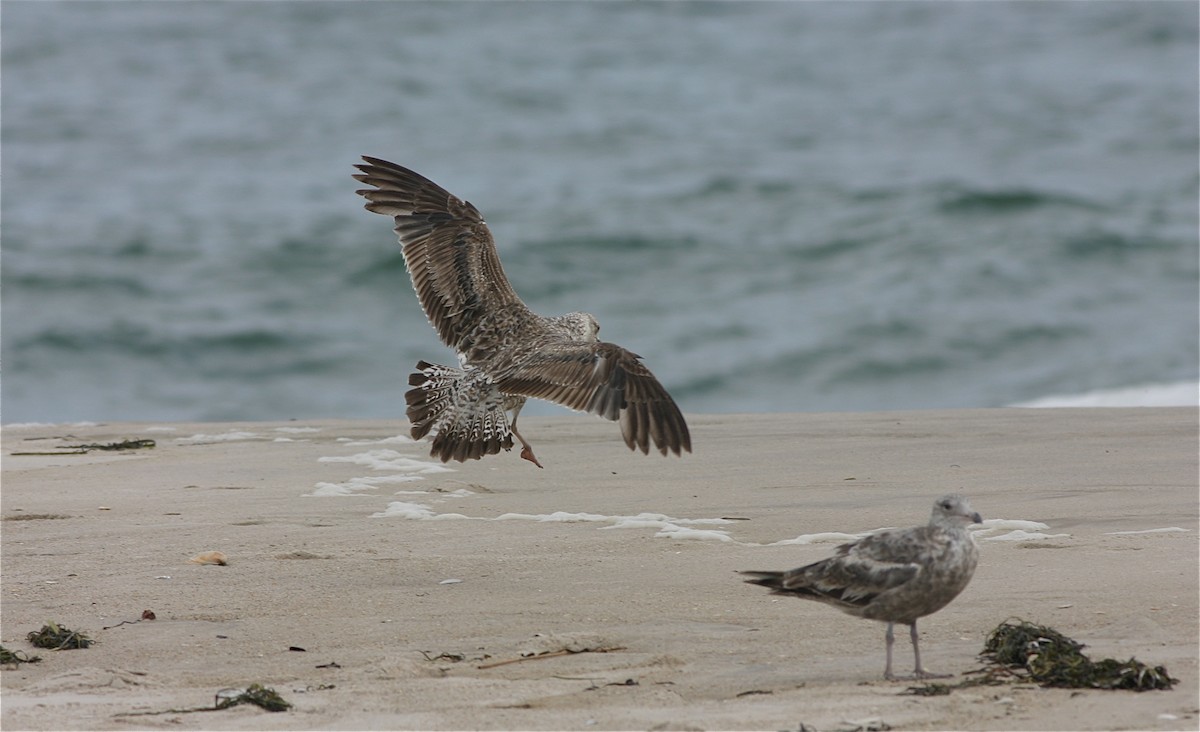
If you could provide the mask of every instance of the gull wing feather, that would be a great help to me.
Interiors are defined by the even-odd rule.
[[[418,173],[385,160],[364,156],[355,179],[374,188],[357,190],[358,194],[367,199],[366,210],[394,217],[395,231],[402,245],[407,267],[420,302],[429,320],[445,344],[459,352],[470,349],[469,337],[483,315],[504,308],[527,309],[511,286],[501,266],[492,235],[479,211],[471,204],[458,198]]]
[[[648,453],[651,441],[661,454],[691,452],[690,434],[681,412],[666,390],[637,355],[617,345],[603,341],[583,342],[563,339],[533,350],[530,355],[498,376],[496,384],[504,392],[542,399],[619,422],[624,440],[629,447]]]
[[[897,531],[885,531],[839,547],[834,557],[809,565],[782,573],[777,591],[804,595],[847,607],[865,607],[879,595],[902,586],[914,580],[923,570],[914,549],[919,540],[917,534],[927,527]]]

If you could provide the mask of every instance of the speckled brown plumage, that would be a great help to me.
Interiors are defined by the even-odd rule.
[[[916,627],[917,619],[938,611],[960,594],[972,577],[978,561],[978,550],[966,527],[982,520],[963,496],[948,495],[936,500],[928,525],[906,529],[881,531],[837,548],[834,557],[784,572],[742,572],[752,578],[745,581],[771,588],[775,594],[796,596],[829,604],[849,614],[887,623],[885,678],[892,678],[893,624],[898,623],[909,625],[915,660],[915,676],[921,678],[934,676],[922,668]]]
[[[373,187],[356,191],[368,200],[366,210],[393,217],[418,300],[443,342],[457,353],[460,368],[420,362],[410,380],[411,390],[405,394],[416,440],[436,430],[431,453],[444,461],[474,459],[511,448],[514,434],[523,446],[522,456],[540,466],[529,444],[516,429],[516,419],[527,398],[539,398],[619,422],[623,438],[629,447],[648,454],[651,444],[663,455],[692,450],[686,422],[672,398],[635,353],[597,338],[599,324],[586,312],[546,318],[533,312],[518,297],[505,276],[491,234],[478,210],[410,169],[365,155],[354,179]]]

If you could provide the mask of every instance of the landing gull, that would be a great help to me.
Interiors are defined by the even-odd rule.
[[[936,500],[928,525],[904,529],[885,530],[838,547],[834,557],[784,572],[762,571],[741,572],[751,577],[747,582],[771,588],[774,594],[789,595],[826,603],[854,616],[887,622],[885,635],[887,656],[884,677],[892,680],[893,625],[897,623],[909,625],[915,661],[914,678],[938,678],[922,667],[918,642],[917,619],[938,611],[960,594],[972,578],[978,559],[978,550],[966,526],[983,521],[963,496],[947,495]]]
[[[458,368],[419,361],[405,397],[414,440],[436,431],[430,454],[444,461],[473,459],[511,449],[514,435],[522,445],[521,456],[542,468],[528,443],[516,429],[516,420],[527,398],[539,398],[618,422],[627,447],[648,454],[651,441],[661,454],[691,452],[689,429],[676,403],[635,353],[598,339],[599,324],[591,314],[576,312],[548,318],[534,313],[518,298],[501,267],[494,240],[479,211],[419,174],[390,162],[365,156],[355,179],[374,188],[358,190],[368,211],[393,217],[408,271],[422,307],[444,344],[458,354]]]

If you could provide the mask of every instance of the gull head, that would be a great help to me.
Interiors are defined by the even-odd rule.
[[[965,497],[955,494],[949,494],[938,499],[934,505],[930,521],[930,525],[938,526],[946,528],[960,528],[972,524],[983,523],[980,514],[974,511]]]
[[[581,342],[598,342],[598,334],[600,327],[595,317],[587,313],[573,312],[568,314],[549,319],[561,327],[571,340]]]

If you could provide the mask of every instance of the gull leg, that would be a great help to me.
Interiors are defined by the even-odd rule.
[[[892,661],[894,640],[893,623],[889,622],[887,628],[885,635],[886,649],[886,663],[885,667],[884,678],[891,681],[894,677],[892,671]]]
[[[525,459],[533,463],[540,468],[544,467],[536,458],[529,443],[523,438],[517,430],[516,425],[518,416],[525,403],[523,399],[512,409],[512,421],[510,425],[510,429],[520,442],[522,446],[520,456]]]
[[[918,679],[937,678],[947,678],[951,676],[950,674],[936,674],[928,672],[922,667],[919,649],[918,633],[916,625],[916,620],[910,625],[910,636],[913,648],[915,664],[914,674],[914,678]]]

